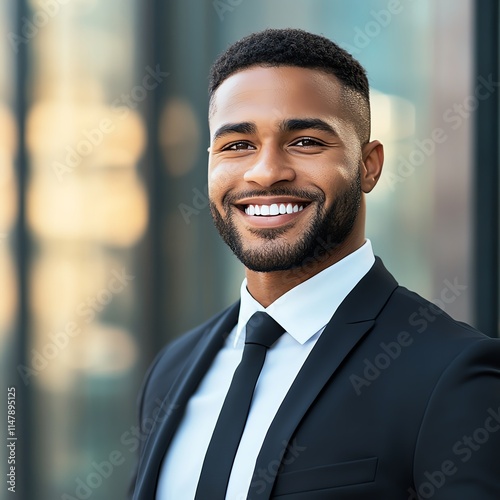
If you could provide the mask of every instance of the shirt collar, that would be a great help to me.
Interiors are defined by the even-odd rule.
[[[245,277],[241,286],[241,302],[236,333],[234,340],[234,346],[242,342],[242,334],[246,324],[252,315],[258,311],[264,311],[272,317],[300,344],[304,344],[327,324],[341,303],[373,265],[375,260],[370,240],[367,239],[361,247],[341,260],[288,291],[269,306],[265,308],[252,297],[247,289],[247,281]]]

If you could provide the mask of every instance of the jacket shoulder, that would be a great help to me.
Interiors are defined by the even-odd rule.
[[[427,334],[438,335],[441,333],[446,336],[450,335],[454,337],[473,338],[478,340],[491,338],[467,323],[455,320],[444,309],[440,307],[416,293],[402,286],[398,286],[391,297],[384,312],[390,317],[391,316],[398,318],[401,325],[413,331],[414,333],[423,335]]]
[[[139,417],[147,413],[148,402],[154,405],[157,397],[161,398],[169,389],[180,371],[185,364],[188,357],[207,333],[208,334],[217,323],[230,309],[235,307],[236,303],[213,316],[203,323],[189,330],[163,347],[151,364],[145,376],[139,395]]]

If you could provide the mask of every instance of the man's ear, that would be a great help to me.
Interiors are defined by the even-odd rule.
[[[360,173],[361,177],[361,188],[364,193],[369,193],[377,183],[381,174],[384,160],[384,153],[383,146],[377,139],[366,144],[362,148],[362,163],[360,167],[361,171]]]

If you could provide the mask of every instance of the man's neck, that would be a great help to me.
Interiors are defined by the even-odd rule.
[[[280,297],[295,287],[329,267],[336,263],[362,246],[365,240],[364,236],[360,241],[347,241],[339,247],[317,257],[313,256],[305,259],[303,265],[288,270],[271,272],[265,273],[253,271],[247,268],[245,270],[247,281],[247,289],[254,299],[266,308]]]

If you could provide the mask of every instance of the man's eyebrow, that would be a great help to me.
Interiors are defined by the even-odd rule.
[[[337,132],[330,124],[323,120],[318,118],[303,118],[301,119],[289,119],[283,120],[280,124],[280,129],[284,132],[288,132],[299,131],[308,129],[312,129],[326,132],[335,136],[338,136]]]
[[[214,135],[212,140],[214,141],[226,135],[234,133],[247,134],[255,134],[257,129],[255,124],[251,122],[242,122],[238,123],[228,123],[223,125],[215,131]]]

